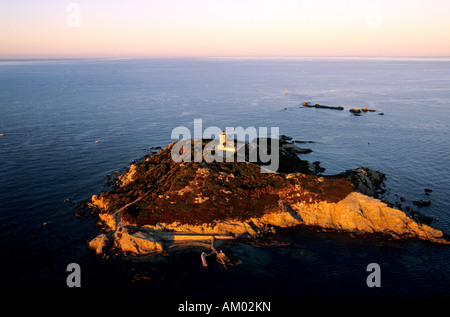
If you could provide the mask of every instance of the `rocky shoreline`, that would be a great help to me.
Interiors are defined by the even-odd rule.
[[[157,153],[131,165],[127,172],[118,176],[113,190],[92,196],[88,206],[97,211],[103,232],[89,242],[89,247],[98,254],[106,254],[111,251],[125,254],[142,255],[165,252],[177,246],[195,244],[213,248],[222,241],[239,238],[254,238],[274,231],[277,227],[282,228],[301,226],[346,232],[355,235],[374,234],[396,239],[419,239],[437,243],[449,244],[448,236],[442,231],[409,217],[402,211],[394,208],[376,198],[384,178],[383,174],[365,167],[330,176],[321,176],[299,160],[294,144],[282,140],[287,146],[280,146],[281,162],[295,166],[302,171],[290,171],[286,173],[260,174],[255,166],[247,162],[239,163],[172,163],[168,157],[173,143]],[[290,170],[285,166],[279,166],[283,170]]]
[[[356,192],[352,192],[343,200],[337,203],[331,203],[323,202],[311,204],[305,203],[291,206],[280,200],[280,210],[266,214],[259,218],[251,218],[245,221],[231,220],[220,221],[198,225],[187,225],[176,222],[170,223],[160,223],[154,226],[147,225],[142,227],[120,221],[120,213],[112,215],[101,213],[100,218],[108,228],[107,232],[101,234],[89,242],[89,247],[100,254],[112,249],[123,252],[136,255],[144,255],[164,252],[166,247],[180,241],[202,241],[206,247],[210,242],[213,247],[215,240],[222,240],[257,237],[265,233],[273,232],[273,227],[287,228],[300,225],[350,233],[357,235],[374,234],[396,239],[416,238],[432,242],[448,244],[449,243],[442,231],[416,222],[401,211],[389,207],[383,202]]]

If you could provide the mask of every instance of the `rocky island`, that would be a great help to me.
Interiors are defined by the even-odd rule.
[[[171,150],[175,142],[153,155],[148,155],[138,162],[131,164],[127,171],[115,177],[112,189],[92,196],[88,206],[97,211],[102,224],[102,233],[89,242],[89,247],[99,254],[112,250],[129,254],[141,255],[164,252],[172,246],[184,241],[212,242],[243,237],[256,237],[279,227],[303,226],[348,232],[354,234],[374,234],[397,239],[415,238],[438,243],[449,243],[448,236],[442,231],[415,220],[400,210],[393,208],[376,198],[384,177],[382,173],[364,167],[331,176],[321,176],[316,164],[312,164],[299,158],[297,153],[301,153],[294,144],[280,140],[280,165],[277,173],[261,173],[258,163],[240,162],[174,162],[171,157]]]

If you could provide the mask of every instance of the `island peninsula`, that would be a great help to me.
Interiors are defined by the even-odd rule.
[[[330,176],[317,175],[323,170],[316,165],[300,159],[297,154],[302,150],[290,142],[279,140],[280,164],[277,173],[261,173],[259,163],[239,162],[174,162],[171,157],[171,150],[175,142],[156,153],[131,164],[127,171],[115,177],[112,189],[93,196],[89,202],[90,208],[96,210],[103,226],[102,233],[89,242],[89,247],[99,254],[112,250],[126,254],[141,255],[166,252],[168,248],[181,241],[213,241],[256,237],[280,227],[302,226],[347,232],[357,236],[363,234],[373,234],[392,239],[419,239],[439,243],[449,244],[448,236],[442,231],[412,218],[402,211],[394,208],[376,198],[384,177],[382,173],[363,167]]]

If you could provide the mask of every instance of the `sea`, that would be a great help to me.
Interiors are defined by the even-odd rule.
[[[2,294],[20,298],[52,298],[57,295],[93,298],[102,295],[129,295],[133,298],[292,298],[327,297],[450,297],[450,246],[415,240],[395,240],[302,228],[280,229],[263,243],[241,240],[228,242],[220,247],[231,260],[240,261],[240,265],[224,267],[211,258],[207,267],[203,267],[200,256],[203,248],[186,248],[168,254],[139,257],[101,256],[89,249],[87,242],[100,233],[95,215],[79,220],[73,206],[106,189],[107,175],[123,170],[133,161],[151,153],[152,147],[166,147],[171,141],[174,128],[182,126],[194,132],[194,119],[202,119],[203,129],[210,126],[222,128],[279,127],[279,133],[307,143],[297,145],[312,149],[312,153],[300,155],[302,159],[320,162],[326,176],[363,166],[378,170],[386,175],[384,199],[433,218],[432,226],[450,233],[450,58],[306,58],[50,59],[0,60],[0,289]],[[343,111],[301,107],[304,102],[345,107]],[[71,263],[78,264],[79,285],[69,288],[72,277]],[[356,117],[348,110],[353,107],[375,109]],[[379,285],[371,285],[373,263],[378,264],[377,277]],[[431,201],[430,207],[418,207],[412,203],[417,200]]]

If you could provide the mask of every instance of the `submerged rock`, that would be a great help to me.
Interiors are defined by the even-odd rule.
[[[424,223],[428,225],[430,225],[434,219],[433,217],[426,216],[418,212],[413,210],[410,214],[411,214],[411,217],[419,222]]]
[[[310,143],[315,143],[315,141],[307,141],[297,140],[292,141],[295,143],[303,143],[301,144]]]
[[[298,154],[307,154],[312,152],[312,150],[308,148],[302,148],[290,143],[285,143],[281,145],[281,150],[284,151],[292,151]]]
[[[339,110],[343,110],[345,109],[341,106],[328,106],[317,104],[317,103],[313,105],[312,104],[308,102],[304,102],[303,105],[304,107],[315,108],[326,109]]]
[[[432,201],[417,200],[419,201],[413,201],[413,204],[420,207],[426,206],[430,206],[431,202]]]
[[[291,141],[292,139],[293,138],[285,135],[281,135],[280,138],[281,141]]]

